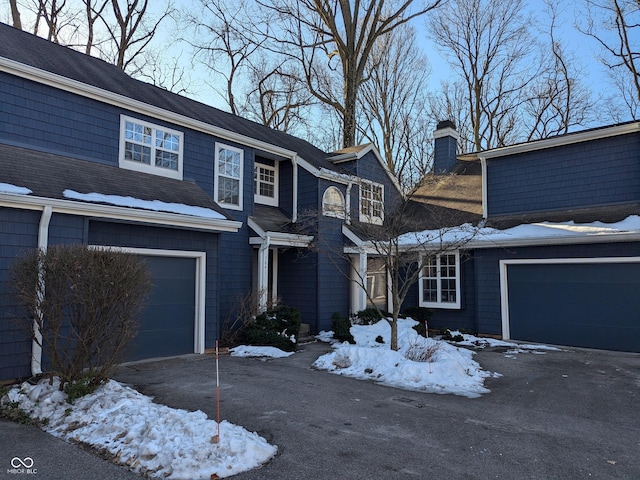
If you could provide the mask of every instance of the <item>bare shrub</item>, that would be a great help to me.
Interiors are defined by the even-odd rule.
[[[68,385],[82,384],[93,388],[108,378],[118,364],[125,360],[128,347],[138,331],[137,319],[144,301],[151,288],[151,279],[145,264],[136,255],[105,249],[91,249],[83,245],[62,245],[49,247],[46,251],[38,249],[28,251],[11,265],[11,277],[16,297],[28,310],[30,317],[22,319],[31,337],[41,348],[50,365],[48,374],[52,380],[54,376],[59,376],[61,391]]]
[[[431,362],[435,354],[440,348],[440,344],[436,342],[431,342],[427,343],[423,341],[411,341],[404,355],[409,360],[417,362]]]

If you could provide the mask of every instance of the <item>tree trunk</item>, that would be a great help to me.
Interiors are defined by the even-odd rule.
[[[22,30],[22,27],[20,15],[17,3],[17,0],[9,0],[11,10],[13,25],[13,27],[18,28],[16,29]]]
[[[393,319],[389,321],[391,328],[391,335],[390,346],[391,350],[396,351],[399,349],[398,344],[398,322],[397,317],[395,320]]]

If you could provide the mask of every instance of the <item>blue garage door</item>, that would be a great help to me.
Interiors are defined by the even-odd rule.
[[[135,360],[158,357],[194,353],[194,339],[196,303],[196,259],[152,256],[143,256],[152,276],[153,284],[152,292],[141,313],[139,333],[135,340],[130,360]]]
[[[578,263],[574,264],[512,264],[507,267],[510,338],[517,340],[612,350],[640,352],[640,263]]]

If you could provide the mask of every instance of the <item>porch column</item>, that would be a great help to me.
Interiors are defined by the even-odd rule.
[[[267,310],[268,296],[268,275],[269,271],[268,267],[269,263],[269,253],[270,237],[267,235],[260,246],[258,252],[258,277],[257,281],[258,307],[261,312]]]
[[[366,291],[367,257],[366,253],[361,251],[358,255],[354,255],[351,257],[352,261],[351,282],[351,314],[366,309],[367,300]]]

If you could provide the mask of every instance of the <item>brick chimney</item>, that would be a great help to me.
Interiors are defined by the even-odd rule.
[[[437,175],[450,173],[456,164],[457,158],[457,141],[459,137],[454,123],[450,120],[439,121],[433,135],[434,137],[434,158],[433,173]]]

